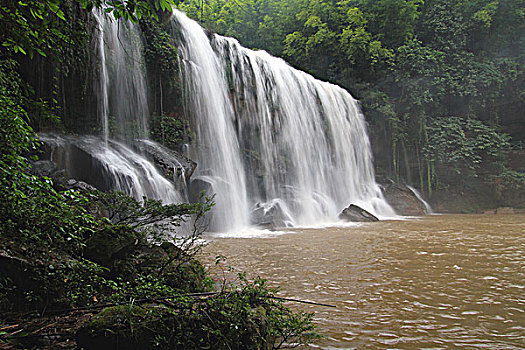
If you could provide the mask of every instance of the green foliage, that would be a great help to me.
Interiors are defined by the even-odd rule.
[[[17,71],[19,65],[12,59],[0,60],[0,127],[3,131],[0,136],[0,145],[5,161],[10,156],[19,156],[24,151],[33,146],[36,141],[34,137],[33,129],[29,124],[47,120],[56,121],[56,116],[51,113],[46,107],[46,103],[40,100],[37,101],[29,98],[30,87],[22,81]]]
[[[278,349],[295,344],[303,344],[318,337],[311,322],[312,314],[294,313],[282,305],[282,301],[273,299],[275,291],[267,286],[265,281],[259,278],[252,282],[247,281],[241,274],[239,286],[204,298],[172,297],[165,301],[162,306],[152,304],[142,307],[131,304],[108,308],[88,322],[79,333],[80,344],[87,349],[95,348],[99,344],[118,344],[127,348],[142,349]]]
[[[150,137],[154,140],[172,149],[180,149],[183,144],[190,142],[192,133],[188,121],[174,112],[169,114],[164,114],[161,116],[152,116],[150,123]]]
[[[504,167],[503,167],[498,175],[493,175],[492,178],[496,186],[496,191],[500,193],[506,190],[512,191],[523,190],[525,187],[525,173]]]
[[[489,163],[502,162],[503,158],[510,148],[507,135],[501,134],[494,128],[473,119],[463,119],[456,117],[442,117],[432,119],[428,128],[429,137],[427,143],[423,149],[426,159],[432,162],[438,161],[445,164],[452,165],[459,174],[465,168],[473,170],[478,168],[484,163]]]

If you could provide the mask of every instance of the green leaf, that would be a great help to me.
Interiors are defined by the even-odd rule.
[[[56,13],[57,16],[61,19],[65,21],[66,19],[64,14],[62,10],[58,10]]]

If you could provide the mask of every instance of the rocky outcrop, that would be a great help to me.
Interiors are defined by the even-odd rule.
[[[377,217],[364,209],[356,205],[352,204],[344,209],[339,215],[339,219],[346,221],[353,222],[371,222],[380,221]]]
[[[30,173],[37,176],[50,178],[53,182],[54,187],[59,190],[71,190],[69,189],[77,190],[81,192],[85,192],[97,190],[95,187],[85,182],[70,178],[67,170],[58,168],[57,164],[49,160],[40,160],[31,163]]]
[[[66,136],[42,134],[38,136],[42,142],[39,158],[52,160],[58,169],[65,172],[64,178],[61,182],[67,188],[67,183],[70,178],[87,183],[102,191],[110,191],[115,190],[127,193],[140,200],[144,196],[175,202],[180,200],[180,193],[186,192],[186,186],[189,179],[196,167],[195,163],[174,151],[148,140],[136,140],[132,146],[112,140],[106,141],[100,137],[88,136]],[[45,162],[38,171],[48,171],[55,166]]]
[[[389,179],[387,182],[382,182],[383,194],[386,200],[396,212],[397,214],[407,216],[418,216],[426,214],[426,207],[417,197],[413,191],[405,185],[398,184]]]

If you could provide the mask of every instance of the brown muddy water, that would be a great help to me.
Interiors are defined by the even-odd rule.
[[[325,349],[440,349],[449,348],[525,349],[525,215],[438,215],[399,221],[384,221],[351,227],[338,227],[311,229],[292,229],[283,234],[251,238],[226,238],[208,237],[210,242],[203,252],[203,259],[216,278],[222,274],[214,263],[216,255],[227,256],[226,264],[238,271],[247,271],[248,277],[261,276],[280,288],[279,296],[309,300],[338,306],[334,308],[291,303],[286,305],[298,310],[315,312],[315,323],[325,338],[307,347]]]

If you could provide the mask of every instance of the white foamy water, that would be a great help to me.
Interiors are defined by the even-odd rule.
[[[271,56],[263,51],[254,51],[244,48],[234,39],[206,33],[198,24],[176,10],[172,21],[174,33],[181,36],[180,52],[187,97],[187,110],[192,116],[198,140],[191,146],[198,163],[196,177],[209,183],[216,196],[216,206],[211,225],[213,231],[238,231],[250,225],[250,209],[276,203],[288,223],[294,226],[317,225],[328,222],[335,223],[341,210],[352,203],[380,216],[395,216],[394,212],[383,198],[379,186],[375,183],[371,151],[364,118],[355,99],[343,89],[330,83],[320,81],[305,73],[292,68],[282,60]]]

